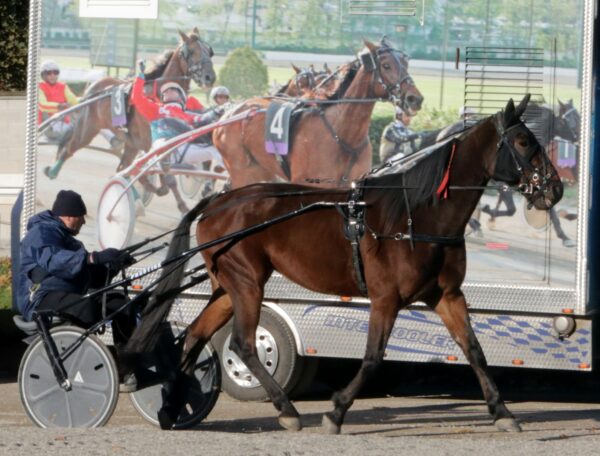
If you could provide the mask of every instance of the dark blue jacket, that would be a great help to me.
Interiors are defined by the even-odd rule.
[[[21,261],[18,282],[17,299],[19,309],[25,319],[31,320],[32,313],[44,296],[51,291],[61,291],[79,294],[85,294],[92,284],[94,275],[100,271],[95,271],[93,266],[87,264],[88,253],[81,242],[75,238],[72,231],[65,226],[61,220],[53,215],[51,211],[45,211],[35,215],[29,219],[27,226],[27,233],[21,243]],[[48,274],[42,280],[38,289],[30,301],[30,290],[32,285],[31,274],[36,266],[42,267],[43,275]],[[104,267],[104,278],[107,271]]]

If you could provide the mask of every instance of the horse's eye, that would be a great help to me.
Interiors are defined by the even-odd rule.
[[[385,63],[384,62],[383,67],[386,71],[387,70],[391,69],[391,66],[389,64]]]

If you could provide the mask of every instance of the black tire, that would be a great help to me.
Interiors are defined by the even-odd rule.
[[[219,386],[221,382],[221,377],[219,361],[216,352],[210,343],[205,345],[198,357],[195,374],[197,383],[191,386],[186,398],[186,404],[173,428],[177,430],[186,429],[193,427],[202,421],[214,408],[220,393]],[[159,384],[139,390],[129,395],[131,401],[134,407],[145,420],[157,426],[159,425],[157,413],[162,404],[163,390],[163,385]],[[178,336],[188,325],[176,322],[165,322],[161,330],[165,332],[164,338],[165,346],[163,356],[169,356],[174,363],[170,368],[176,368],[181,354],[175,347],[168,345],[174,343],[173,338]],[[154,360],[144,367],[157,370],[158,360]],[[163,369],[168,367],[163,365]]]
[[[257,332],[257,347],[261,346],[259,350],[259,357],[267,369],[272,371],[272,376],[287,394],[293,390],[301,376],[304,365],[302,357],[298,356],[296,343],[289,327],[275,312],[263,306]],[[236,400],[245,401],[265,401],[270,399],[266,391],[250,373],[237,356],[230,351],[228,347],[232,328],[231,320],[227,325],[217,332],[211,340],[217,352],[221,363],[222,377],[221,387],[223,391]],[[271,355],[276,351],[276,362],[272,355],[268,358],[261,357],[261,350],[264,355],[271,348]],[[261,333],[264,337],[261,342]],[[270,365],[265,365],[270,360]]]

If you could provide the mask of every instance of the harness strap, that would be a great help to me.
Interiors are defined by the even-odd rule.
[[[347,205],[347,215],[345,218],[344,232],[345,236],[350,242],[352,253],[352,259],[357,285],[362,295],[368,297],[368,291],[364,276],[364,271],[361,253],[360,252],[360,240],[364,234],[365,227],[364,220],[365,205],[361,201],[363,192],[361,188],[354,186],[350,193]]]
[[[369,140],[368,136],[356,147],[351,146],[341,139],[325,115],[325,111],[319,108],[318,112],[324,124],[336,142],[342,149],[345,152],[350,155],[349,161],[344,171],[342,178],[342,182],[347,182],[351,170],[357,162],[359,153],[369,144]]]

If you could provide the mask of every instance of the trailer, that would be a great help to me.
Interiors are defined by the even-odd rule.
[[[557,160],[575,179],[565,183],[565,195],[553,214],[533,212],[518,195],[513,197],[512,215],[502,218],[502,203],[496,192],[485,192],[474,230],[467,235],[468,271],[463,289],[469,303],[472,324],[490,365],[524,369],[546,369],[591,372],[596,366],[597,313],[599,306],[599,243],[593,229],[600,225],[600,193],[593,176],[600,175],[600,148],[594,136],[600,125],[594,109],[600,101],[600,26],[597,0],[569,0],[548,4],[564,14],[565,26],[548,36],[549,24],[537,20],[538,12],[531,1],[525,25],[509,14],[518,3],[505,0],[476,1],[461,0],[452,8],[434,2],[407,10],[379,10],[376,3],[346,1],[335,7],[342,27],[355,33],[355,41],[347,46],[359,47],[361,34],[369,33],[361,20],[377,16],[398,43],[409,42],[407,29],[429,34],[437,25],[442,33],[441,54],[455,53],[455,61],[410,60],[410,71],[418,88],[420,79],[438,87],[439,104],[424,92],[426,107],[450,113],[462,108],[464,124],[498,111],[511,96],[520,99],[527,92],[554,114],[553,122],[543,122],[539,111],[526,118],[539,139],[548,136],[558,154]],[[257,341],[261,361],[287,392],[299,391],[313,379],[320,358],[362,359],[366,340],[369,304],[368,298],[321,295],[302,288],[276,273],[267,284]],[[113,176],[116,163],[106,154],[81,153],[66,165],[61,178],[50,182],[41,171],[52,159],[52,151],[37,142],[37,73],[41,57],[63,58],[54,49],[44,48],[40,11],[47,0],[31,0],[27,136],[25,146],[23,220],[51,204],[58,189],[67,187],[81,192],[93,215],[101,190]],[[466,364],[466,359],[435,313],[419,302],[399,314],[387,347],[385,360]],[[229,347],[229,325],[212,337],[223,370],[222,387],[229,395],[242,400],[263,400],[267,394]],[[171,199],[155,197],[128,236],[134,242],[174,227],[180,218]],[[182,293],[172,311],[172,321],[191,322],[206,303],[212,291],[207,283]],[[98,220],[91,216],[80,237],[91,251],[98,243]],[[559,137],[558,123],[562,118],[578,136],[575,140]],[[293,58],[319,62],[328,59],[325,55],[294,54]],[[96,29],[110,23],[105,10],[94,20]],[[82,0],[88,15],[95,7]],[[141,281],[132,288],[140,290],[148,283]],[[136,18],[134,9],[127,13],[124,17]],[[570,123],[574,110],[579,115]],[[199,26],[206,18],[196,18]]]

